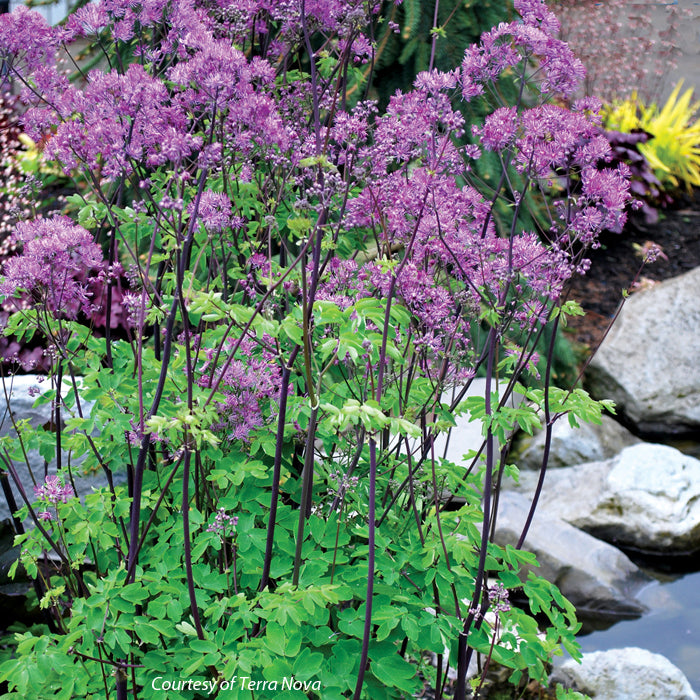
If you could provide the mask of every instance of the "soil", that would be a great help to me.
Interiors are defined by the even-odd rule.
[[[658,223],[648,224],[633,216],[621,234],[606,232],[601,239],[601,247],[590,254],[591,268],[585,276],[575,278],[572,282],[570,296],[578,301],[586,312],[586,316],[569,319],[569,339],[593,349],[603,337],[623,298],[623,290],[635,291],[633,284],[636,277],[638,289],[644,289],[663,280],[680,275],[700,266],[700,188],[689,194],[684,193],[677,198],[674,207],[660,211]],[[659,257],[654,263],[641,267],[641,258],[635,246],[642,247],[648,240],[660,246],[665,257]]]

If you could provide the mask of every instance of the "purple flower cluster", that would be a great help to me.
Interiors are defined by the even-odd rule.
[[[231,535],[238,523],[238,516],[231,516],[227,514],[225,508],[221,507],[216,513],[214,520],[207,528],[207,532],[219,534],[222,538]]]
[[[611,159],[611,147],[597,120],[590,115],[591,109],[597,113],[598,105],[588,100],[576,102],[573,111],[557,105],[545,104],[526,110],[519,114],[512,108],[499,108],[486,118],[483,128],[474,127],[473,131],[486,150],[497,151],[510,150],[518,170],[533,180],[547,182],[556,177],[556,173],[578,172],[581,185],[579,195],[575,201],[566,200],[564,219],[569,219],[568,234],[582,244],[591,245],[603,229],[621,230],[626,218],[625,209],[631,201],[629,186],[629,173],[624,165],[606,168],[599,165]]]
[[[92,170],[100,170],[105,177],[113,178],[132,171],[132,163],[144,161],[149,166],[180,162],[202,146],[202,138],[189,133],[190,125],[183,107],[172,101],[163,82],[149,75],[140,64],[131,64],[124,73],[92,71],[83,90],[59,85],[51,100],[56,109],[56,122],[45,120],[51,114],[40,108],[29,110],[26,121],[28,129],[36,138],[49,127],[55,128],[55,133],[47,144],[46,155],[62,163],[67,172],[79,166]]]
[[[4,278],[0,284],[0,294],[11,297],[23,292],[29,293],[35,300],[43,302],[51,312],[58,316],[75,318],[80,310],[88,312],[92,309],[91,294],[89,290],[88,273],[99,270],[103,265],[103,258],[101,249],[85,229],[76,225],[67,217],[55,217],[50,219],[39,219],[20,222],[16,228],[16,236],[23,245],[22,253],[7,260],[4,265]]]
[[[208,14],[192,0],[146,2],[136,5],[125,0],[107,0],[82,7],[70,19],[65,28],[52,28],[36,13],[24,11],[0,17],[0,57],[4,57],[25,86],[23,97],[31,105],[25,116],[25,129],[35,139],[52,130],[46,153],[62,163],[67,172],[77,167],[99,172],[107,179],[130,173],[138,163],[153,167],[165,164],[178,164],[201,151],[205,141],[193,131],[199,120],[216,110],[222,121],[222,138],[242,155],[259,158],[263,151],[273,158],[299,147],[304,137],[297,132],[308,106],[303,87],[281,99],[275,95],[275,65],[257,56],[250,58],[231,41],[245,47],[251,27],[265,35],[271,27],[257,20],[264,12],[270,23],[281,22],[282,32],[269,48],[270,58],[287,53],[298,45],[302,13],[313,29],[336,31],[341,40],[338,51],[348,50],[362,62],[371,52],[371,46],[355,27],[366,18],[365,0],[317,0],[313,2],[252,0],[234,9],[224,5]],[[70,84],[56,60],[57,49],[65,42],[101,34],[109,26],[113,40],[134,42],[141,62],[105,71],[91,70],[82,88]],[[159,41],[151,41],[144,30],[162,22],[168,29]],[[168,65],[155,76],[157,66]],[[234,15],[244,22],[237,25]]]
[[[460,80],[464,99],[468,101],[484,93],[486,86],[496,80],[507,69],[516,67],[524,57],[538,59],[538,71],[541,75],[541,88],[545,93],[558,94],[567,97],[573,94],[585,76],[583,65],[573,54],[568,45],[555,37],[560,27],[557,19],[542,0],[515,0],[515,9],[521,14],[522,20],[501,24],[482,36],[481,44],[468,47],[462,64]]]
[[[38,515],[39,519],[44,520],[53,520],[53,515],[47,508],[50,506],[56,507],[59,503],[66,503],[75,496],[75,492],[70,484],[65,484],[63,478],[56,475],[51,475],[46,477],[44,483],[34,487],[34,497],[42,503],[43,509]]]
[[[499,581],[491,586],[488,587],[488,595],[489,601],[493,608],[497,612],[508,612],[511,608],[508,591]]]
[[[25,6],[21,5],[10,15],[0,15],[0,59],[8,65],[17,68],[33,68],[40,65],[55,63],[56,53],[66,35],[63,32],[50,26],[38,12],[28,10]]]
[[[541,321],[547,300],[556,300],[570,276],[584,267],[575,257],[576,243],[591,246],[603,229],[622,226],[630,199],[628,178],[624,168],[603,166],[611,151],[597,119],[597,105],[591,100],[581,101],[571,110],[544,101],[550,92],[571,96],[583,76],[582,66],[564,43],[555,37],[559,23],[541,0],[528,0],[515,4],[523,20],[504,24],[483,36],[481,44],[467,50],[459,78],[466,99],[480,92],[506,69],[537,59],[542,103],[529,108],[501,107],[487,117],[482,127],[473,128],[482,149],[504,153],[528,181],[546,189],[561,173],[578,172],[579,191],[570,193],[559,203],[560,221],[554,221],[550,240],[531,232],[514,230],[508,239],[496,233],[489,203],[473,187],[456,184],[470,168],[468,160],[479,157],[479,149],[473,145],[460,154],[451,137],[462,135],[463,119],[452,107],[447,95],[456,85],[456,74],[435,72],[419,75],[414,92],[395,96],[374,130],[375,141],[358,152],[369,173],[365,188],[348,205],[348,223],[380,232],[379,250],[388,256],[392,250],[410,250],[412,262],[403,267],[395,291],[416,318],[419,336],[437,357],[444,352],[446,341],[466,351],[469,345],[468,322],[457,317],[457,308],[468,318],[483,304],[499,305],[507,291],[517,293],[508,312],[523,327]],[[349,282],[345,265],[343,279],[346,289],[361,288],[363,294],[386,294],[392,273],[373,262],[358,270],[358,282],[367,277],[373,288]],[[332,298],[342,286],[332,274],[328,288]],[[513,205],[519,204],[521,193],[512,191]],[[462,283],[446,287],[447,278]]]
[[[300,215],[329,234],[328,243],[300,262],[318,300],[332,301],[344,309],[365,297],[390,298],[406,310],[411,322],[395,326],[393,333],[415,349],[419,373],[443,380],[446,361],[450,379],[469,376],[480,353],[472,341],[479,317],[497,316],[505,327],[529,330],[545,320],[571,275],[587,269],[581,251],[594,245],[603,228],[621,228],[630,199],[628,175],[623,166],[607,167],[611,152],[590,99],[564,107],[583,79],[583,67],[558,35],[560,25],[543,0],[515,0],[519,19],[497,26],[469,49],[456,70],[421,72],[411,92],[394,94],[382,116],[372,102],[339,98],[338,87],[345,78],[329,69],[335,59],[362,62],[373,52],[372,34],[363,30],[376,4],[358,0],[249,0],[237,3],[185,0],[104,0],[78,9],[64,28],[51,28],[26,10],[0,19],[0,51],[24,87],[26,127],[35,137],[51,131],[45,152],[68,169],[80,168],[102,182],[129,176],[152,194],[134,205],[180,246],[186,226],[197,224],[229,259],[214,262],[208,284],[219,285],[218,275],[229,269],[237,294],[254,305],[282,273],[271,264],[278,247],[287,255],[295,245],[276,238],[285,221]],[[74,316],[91,301],[84,277],[101,263],[101,253],[85,230],[59,218],[19,227],[25,246],[21,257],[7,264],[0,292],[10,295],[24,289],[54,312]],[[274,413],[283,362],[278,338],[269,343],[251,334],[236,349],[204,347],[198,382],[204,388],[219,385],[219,425],[231,439],[244,441]],[[116,42],[130,42],[136,61],[90,72],[82,84],[70,84],[54,56],[64,40],[109,35]],[[474,144],[458,146],[467,124],[456,103],[491,91],[504,71],[516,72],[528,97],[515,105],[498,107],[471,131]],[[519,214],[527,188],[554,193],[549,231],[522,230]],[[525,183],[520,189],[505,175],[498,192],[486,192],[471,175],[474,161],[490,150]],[[265,303],[267,312],[283,314],[300,301],[302,283],[297,269]],[[310,32],[323,39],[312,73],[287,80]],[[144,324],[151,297],[134,284],[124,303],[133,323]],[[367,247],[367,256],[335,253],[337,240],[348,235]],[[510,225],[496,227],[495,200],[500,199],[514,213]],[[196,196],[192,183],[206,175]],[[202,248],[197,261],[211,258]],[[370,332],[380,329],[367,319]]]
[[[207,388],[211,387],[214,381],[220,381],[219,392],[224,398],[217,405],[220,421],[212,428],[225,432],[230,440],[248,441],[252,432],[264,424],[267,416],[274,412],[274,401],[279,396],[281,371],[275,357],[268,351],[262,350],[253,339],[244,338],[241,343],[234,358],[228,358],[225,351],[219,361],[218,366],[214,367],[213,361],[218,352],[210,349],[205,350],[206,361],[200,369],[199,386]],[[228,348],[236,344],[236,340],[230,339],[226,344]]]
[[[529,108],[503,107],[490,114],[482,127],[473,129],[482,149],[510,153],[509,159],[528,181],[545,188],[561,173],[578,172],[579,190],[558,203],[562,218],[554,222],[550,240],[531,231],[513,231],[505,238],[495,228],[490,204],[473,186],[458,184],[470,167],[469,160],[480,157],[480,149],[472,145],[460,153],[452,138],[463,134],[463,117],[451,105],[448,94],[456,85],[456,74],[435,72],[419,75],[414,92],[393,97],[384,116],[376,121],[373,143],[360,145],[354,157],[355,172],[363,172],[364,187],[347,203],[345,223],[358,229],[377,231],[377,258],[362,264],[352,261],[333,262],[317,294],[345,308],[362,296],[386,297],[391,288],[413,318],[412,339],[427,361],[424,371],[435,369],[448,351],[463,362],[470,357],[472,321],[483,305],[499,307],[509,294],[508,317],[525,329],[545,320],[547,305],[559,297],[568,278],[585,266],[575,258],[578,243],[590,247],[604,228],[621,225],[630,197],[625,170],[601,166],[611,153],[590,101],[579,103],[574,111],[546,103]],[[545,88],[571,92],[580,77],[580,65],[551,33],[557,30],[557,23],[541,2],[521,3],[524,22],[497,27],[474,51],[490,58],[501,56],[498,70],[472,65],[470,76],[483,84],[496,78],[504,68],[534,54],[540,58]],[[394,268],[381,262],[380,258],[391,258],[397,250],[410,257],[394,281]],[[516,207],[521,195],[516,190],[511,195]],[[500,41],[504,36],[519,36],[515,42]]]
[[[75,492],[70,484],[66,484],[62,478],[57,475],[51,475],[46,477],[44,483],[36,486],[34,492],[36,498],[52,505],[60,503],[67,503],[69,499],[75,496]]]
[[[218,233],[230,227],[232,216],[232,212],[231,201],[227,195],[207,190],[203,193],[198,206],[197,214],[199,219],[206,230],[211,233]],[[193,209],[193,205],[189,205],[190,213]]]

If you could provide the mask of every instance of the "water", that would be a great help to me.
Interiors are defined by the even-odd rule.
[[[665,656],[685,674],[696,693],[700,694],[700,572],[683,575],[679,578],[662,580],[652,584],[639,594],[639,599],[651,610],[636,620],[622,621],[608,628],[579,637],[579,642],[584,652],[600,651],[631,646],[640,647]]]
[[[580,636],[578,640],[584,652],[600,651],[631,646],[640,647],[665,656],[685,674],[696,693],[700,694],[700,570],[674,576],[647,570],[657,581],[638,594],[638,599],[650,609],[638,619],[621,621],[611,626]],[[700,460],[700,442],[692,440],[680,441],[666,441],[681,451]],[[661,566],[684,566],[683,560],[673,561],[659,560]],[[698,569],[698,555],[686,561],[688,568]],[[645,569],[645,561],[636,561],[639,566]],[[646,566],[654,566],[654,562],[647,560]],[[584,620],[584,626],[589,622]]]

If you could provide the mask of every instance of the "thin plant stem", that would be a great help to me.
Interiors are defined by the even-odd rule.
[[[270,582],[270,568],[272,563],[277,510],[279,498],[281,474],[282,454],[284,443],[284,430],[287,417],[287,405],[291,372],[290,366],[294,361],[299,351],[299,346],[295,346],[289,361],[284,367],[282,372],[277,427],[277,435],[273,471],[273,481],[270,496],[270,507],[268,517],[265,551],[263,562],[263,568],[260,583],[258,589],[261,592],[267,588]]]
[[[375,527],[376,487],[377,465],[376,441],[373,436],[369,438],[369,455],[370,461],[369,484],[368,513],[368,553],[367,564],[368,568],[365,601],[365,614],[360,661],[353,700],[360,700],[367,666],[372,623],[372,607],[375,570]]]

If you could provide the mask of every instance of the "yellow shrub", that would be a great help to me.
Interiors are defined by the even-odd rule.
[[[663,184],[678,188],[683,181],[688,189],[694,186],[700,186],[700,121],[695,118],[700,102],[691,103],[694,90],[688,89],[679,97],[683,81],[679,81],[661,110],[655,103],[646,106],[640,101],[636,93],[626,100],[604,108],[603,113],[604,123],[607,129],[628,133],[642,129],[652,136],[647,142],[638,146],[639,150],[646,158]]]

